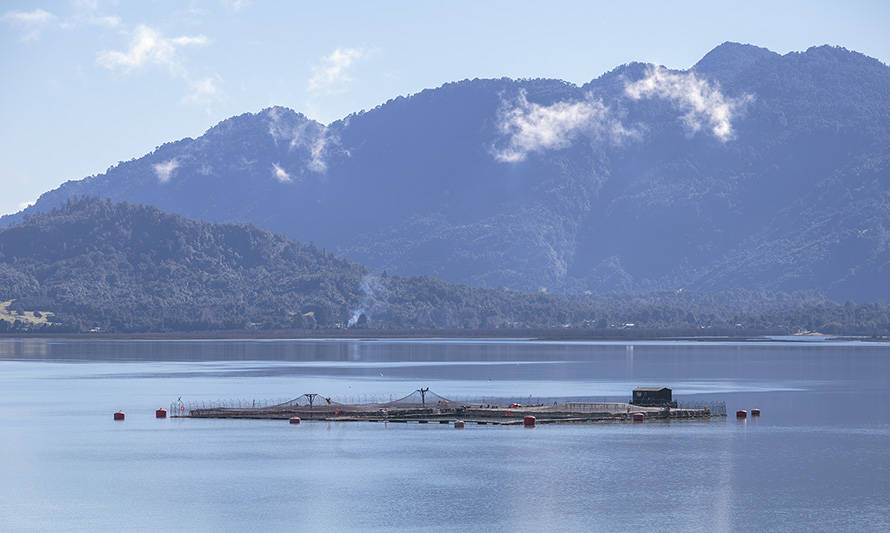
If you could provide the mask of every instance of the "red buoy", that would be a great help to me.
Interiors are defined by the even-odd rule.
[[[465,422],[462,420],[455,420],[454,423],[454,428],[457,429],[464,429],[465,425]]]
[[[524,417],[523,424],[525,427],[535,427],[536,423],[536,417],[531,415],[528,415]]]
[[[125,413],[121,411],[119,411],[114,413],[114,420],[118,421],[122,421],[125,420]]]
[[[760,416],[760,409],[754,408],[755,409],[751,409],[751,413],[752,417],[756,416]]]
[[[645,419],[645,414],[641,412],[638,412],[633,414],[633,421],[636,422],[643,422]]]
[[[295,417],[297,416],[289,418],[289,423],[292,424],[300,424],[301,422],[301,421],[300,417]]]
[[[745,410],[737,410],[736,414],[737,418],[742,419],[748,418],[747,417],[747,411]]]
[[[156,410],[156,418],[166,418],[167,416],[167,410],[163,408],[160,408]]]

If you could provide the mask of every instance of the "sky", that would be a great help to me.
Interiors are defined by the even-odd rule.
[[[783,54],[822,44],[840,45],[890,64],[890,3],[880,0],[816,1],[714,1],[561,2],[501,1],[310,2],[238,0],[128,2],[91,0],[17,2],[2,0],[0,12],[0,214],[16,212],[45,192],[68,180],[99,174],[118,162],[142,156],[165,142],[198,135],[227,117],[276,105],[287,106],[325,123],[446,82],[478,77],[559,78],[582,85],[621,64],[637,60],[685,70],[722,41],[752,43]]]

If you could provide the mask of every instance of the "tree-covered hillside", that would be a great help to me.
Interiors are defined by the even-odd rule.
[[[15,299],[14,306],[53,311],[58,322],[72,330],[102,329],[120,331],[141,331],[247,327],[255,323],[264,327],[311,327],[320,322],[328,325],[348,313],[359,297],[360,281],[366,270],[357,264],[337,258],[314,246],[303,246],[249,225],[213,225],[166,214],[155,208],[85,199],[75,200],[50,213],[26,218],[24,223],[0,232],[0,293],[7,299]]]
[[[73,200],[48,213],[26,216],[23,222],[0,231],[0,332],[159,332],[256,329],[375,328],[427,329],[458,328],[486,329],[571,328],[602,331],[641,328],[666,332],[728,330],[793,332],[804,329],[838,333],[890,333],[890,306],[837,304],[813,294],[780,294],[758,291],[711,293],[667,292],[570,297],[496,289],[471,288],[424,276],[406,278],[375,272],[312,245],[302,245],[253,226],[198,222],[154,208],[87,198]]]
[[[24,318],[18,322],[0,320],[0,328],[33,330],[127,332],[360,327],[443,328],[549,327],[584,321],[589,305],[544,295],[528,295],[510,291],[473,289],[425,277],[405,278],[371,274],[365,267],[337,257],[313,245],[302,245],[250,225],[210,224],[164,213],[155,208],[86,198],[73,200],[47,214],[25,217],[23,223],[0,231],[0,301],[12,301],[8,308]],[[39,323],[23,319],[36,314],[45,319]]]

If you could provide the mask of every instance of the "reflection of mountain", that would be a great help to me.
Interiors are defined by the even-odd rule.
[[[888,298],[890,245],[890,69],[878,61],[840,48],[821,47],[782,56],[754,46],[727,43],[714,49],[689,71],[668,71],[637,63],[622,66],[580,87],[557,80],[466,80],[392,101],[325,126],[285,108],[273,108],[224,120],[199,138],[167,143],[148,155],[47,193],[28,212],[45,211],[77,194],[150,204],[194,218],[215,221],[250,222],[305,242],[311,241],[373,268],[400,274],[425,274],[479,286],[582,291],[688,288],[710,290],[734,288],[817,289],[837,298]]]

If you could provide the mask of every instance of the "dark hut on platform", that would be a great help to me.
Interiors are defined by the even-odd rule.
[[[665,387],[639,387],[633,390],[633,395],[631,403],[639,406],[674,407],[677,405],[672,400],[672,389]]]

